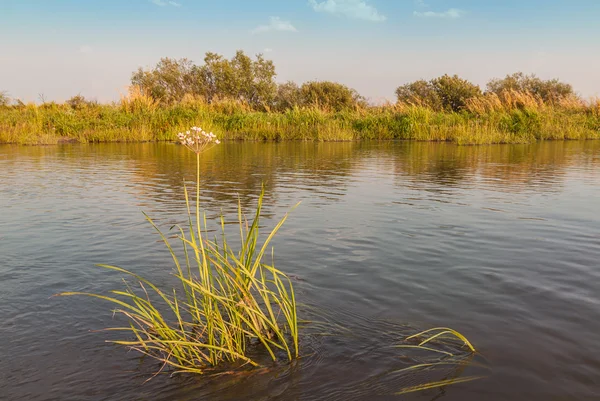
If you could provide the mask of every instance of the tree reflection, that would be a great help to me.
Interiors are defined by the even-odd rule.
[[[441,193],[458,188],[471,188],[482,185],[499,191],[518,192],[531,190],[546,192],[561,191],[569,170],[584,174],[600,163],[600,141],[561,141],[522,145],[460,146],[444,143],[412,142],[387,142],[306,143],[302,142],[268,143],[225,143],[201,155],[201,186],[204,206],[218,208],[210,211],[236,211],[239,199],[243,208],[252,208],[261,190],[261,184],[265,186],[265,213],[269,213],[286,194],[321,199],[326,202],[336,202],[344,197],[350,186],[361,180],[368,180],[374,170],[380,175],[392,175],[396,186]],[[195,157],[181,146],[168,143],[140,143],[132,144],[61,145],[48,147],[24,147],[0,146],[1,161],[8,167],[25,161],[40,168],[51,159],[63,175],[70,169],[85,171],[90,186],[97,180],[109,181],[113,175],[125,176],[132,185],[124,185],[123,190],[133,192],[145,209],[154,202],[184,205],[183,180],[187,179],[190,185],[195,176]]]

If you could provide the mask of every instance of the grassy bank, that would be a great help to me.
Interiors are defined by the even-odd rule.
[[[548,104],[526,93],[510,92],[502,96],[492,95],[472,99],[465,110],[458,112],[435,111],[425,106],[400,104],[372,107],[360,107],[334,112],[315,107],[290,109],[282,112],[270,112],[256,111],[241,103],[232,101],[222,101],[209,104],[192,98],[169,106],[163,106],[142,95],[133,95],[113,104],[82,103],[77,105],[50,103],[39,105],[31,104],[0,107],[0,143],[31,144],[51,144],[68,141],[79,142],[127,142],[176,140],[176,134],[193,125],[200,125],[214,131],[220,139],[229,140],[276,141],[289,140],[322,141],[344,141],[366,139],[388,140],[395,139],[426,141],[448,141],[461,144],[530,143],[538,140],[567,139],[600,139],[600,102],[565,101],[558,104]]]

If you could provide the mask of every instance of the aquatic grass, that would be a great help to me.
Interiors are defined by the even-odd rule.
[[[478,380],[487,377],[481,375],[461,376],[462,371],[467,367],[485,367],[473,363],[472,358],[477,352],[469,340],[463,335],[455,330],[444,327],[435,327],[406,337],[404,341],[409,343],[417,339],[418,344],[397,344],[392,347],[417,351],[421,351],[426,355],[425,359],[419,358],[415,364],[393,371],[389,374],[431,375],[436,371],[441,369],[443,374],[450,368],[450,376],[440,380],[426,381],[420,384],[405,387],[395,393],[399,395],[443,387],[450,385]]]
[[[426,338],[417,345],[419,346],[423,346],[431,341],[444,336],[449,335],[458,339],[464,342],[471,352],[476,352],[475,349],[466,337],[460,333],[452,329],[443,327],[439,327],[430,329],[417,333],[406,338],[406,342],[420,337],[424,337]]]
[[[262,262],[272,240],[287,218],[287,213],[261,243],[259,236],[260,220],[265,188],[261,192],[254,217],[249,223],[244,216],[240,201],[238,205],[238,220],[240,240],[239,251],[234,250],[227,239],[224,216],[220,218],[221,240],[208,238],[208,226],[205,215],[200,212],[200,153],[219,143],[216,136],[197,127],[178,135],[181,143],[196,154],[197,169],[195,211],[192,207],[186,185],[184,188],[188,218],[186,227],[175,226],[183,255],[178,255],[166,236],[148,215],[146,219],[158,233],[168,250],[175,266],[174,275],[180,287],[164,290],[138,274],[116,266],[104,265],[99,266],[127,275],[136,283],[135,287],[127,281],[124,290],[114,290],[107,295],[79,292],[63,292],[62,296],[85,295],[111,302],[116,306],[115,312],[124,316],[129,325],[108,329],[128,333],[129,339],[110,341],[159,360],[161,367],[157,374],[168,367],[174,373],[201,373],[224,364],[259,366],[260,362],[249,354],[260,349],[274,361],[281,359],[293,360],[299,356],[297,305],[293,285],[288,276],[271,264]]]
[[[442,380],[418,385],[404,388],[400,391],[396,392],[395,395],[404,395],[410,393],[418,392],[438,388],[445,387],[449,385],[464,383],[486,378],[486,376],[470,376],[466,377],[462,377],[446,379]]]
[[[364,391],[368,389],[370,395],[389,396],[446,387],[450,385],[486,377],[489,367],[484,357],[476,352],[471,342],[462,334],[452,329],[441,327],[415,332],[414,328],[387,320],[381,320],[359,315],[355,311],[342,309],[330,310],[310,306],[304,311],[313,317],[305,329],[309,334],[315,334],[323,339],[334,338],[336,348],[345,346],[359,360],[376,364],[378,368],[373,371],[364,372],[365,378],[347,385],[349,390]],[[340,320],[352,319],[343,325],[339,325]]]

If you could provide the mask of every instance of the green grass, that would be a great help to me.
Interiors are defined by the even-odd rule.
[[[259,228],[264,189],[261,194],[253,220],[247,222],[239,204],[238,213],[240,245],[237,251],[230,245],[225,232],[225,220],[220,218],[221,240],[209,239],[206,219],[199,209],[199,188],[197,184],[195,214],[191,207],[187,190],[185,190],[188,215],[187,228],[178,227],[182,255],[177,253],[165,234],[146,216],[151,225],[157,230],[172,257],[175,266],[174,273],[179,285],[176,289],[161,289],[147,279],[119,267],[104,265],[102,267],[128,275],[136,285],[127,282],[124,289],[111,291],[109,295],[77,292],[63,292],[61,296],[85,295],[108,301],[117,307],[116,312],[124,316],[129,324],[109,330],[126,332],[126,338],[114,342],[156,359],[162,364],[157,374],[167,368],[176,373],[201,373],[226,363],[258,366],[259,362],[250,355],[252,350],[260,349],[274,361],[283,358],[289,360],[297,358],[299,354],[297,306],[292,281],[272,264],[263,262],[271,241],[286,219],[287,214],[263,240],[259,240]],[[199,182],[199,154],[197,154],[197,183]]]
[[[405,338],[405,344],[395,345],[394,348],[418,351],[425,355],[419,361],[404,368],[393,371],[391,374],[396,375],[433,376],[440,371],[446,378],[435,380],[425,380],[421,383],[405,387],[396,392],[396,395],[400,395],[427,390],[446,387],[446,386],[478,380],[487,377],[482,375],[471,375],[463,376],[462,371],[468,367],[486,367],[473,362],[472,358],[476,352],[475,348],[465,336],[453,329],[441,327],[426,330]]]
[[[275,141],[295,140],[310,141],[344,141],[368,139],[385,140],[449,141],[460,144],[529,143],[540,140],[567,139],[600,139],[600,113],[592,107],[573,109],[549,106],[536,106],[486,111],[481,113],[465,111],[459,113],[441,112],[418,106],[396,106],[374,107],[336,112],[330,112],[314,108],[291,109],[284,112],[258,112],[237,104],[213,105],[191,102],[168,106],[130,102],[111,105],[89,104],[76,108],[63,104],[25,105],[0,108],[0,143],[31,144],[51,144],[65,141],[84,142],[116,142],[171,141],[176,139],[176,134],[192,125],[201,125],[226,140]]]

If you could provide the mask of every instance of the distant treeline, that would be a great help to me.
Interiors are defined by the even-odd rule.
[[[240,101],[250,106],[255,110],[266,111],[283,111],[290,108],[316,106],[337,110],[366,104],[365,100],[356,91],[338,83],[323,81],[307,82],[300,86],[293,82],[277,84],[275,66],[271,60],[267,60],[260,54],[254,60],[239,50],[234,57],[229,60],[214,53],[207,53],[203,65],[197,65],[186,59],[177,60],[164,58],[151,70],[145,70],[141,68],[132,75],[131,84],[138,87],[146,94],[163,104],[173,104],[190,97],[201,99],[208,103],[225,99]]]
[[[203,65],[197,65],[186,59],[179,60],[164,58],[152,69],[146,70],[141,68],[132,75],[131,83],[156,100],[164,104],[171,104],[182,101],[186,96],[198,97],[209,103],[217,99],[231,99],[246,103],[256,110],[271,111],[282,111],[296,107],[318,107],[335,111],[367,105],[366,99],[355,90],[337,82],[323,81],[312,81],[299,85],[293,82],[277,83],[275,66],[271,60],[267,60],[260,54],[254,59],[239,50],[234,57],[229,59],[214,53],[207,53]],[[543,80],[533,75],[526,75],[519,72],[500,79],[493,79],[488,83],[485,92],[478,86],[461,77],[445,75],[428,81],[420,80],[400,86],[396,90],[397,100],[403,103],[425,106],[437,111],[460,111],[466,108],[469,99],[491,94],[499,95],[508,90],[528,93],[539,98],[545,102],[557,102],[563,99],[576,96],[571,85],[561,82],[557,79]]]
[[[340,83],[325,81],[312,81],[299,85],[293,82],[277,83],[274,63],[260,55],[253,59],[239,50],[232,59],[208,52],[202,65],[198,65],[186,59],[177,60],[164,58],[152,69],[139,69],[133,73],[129,93],[116,103],[100,104],[77,95],[63,103],[47,102],[36,104],[10,100],[6,94],[0,94],[0,143],[34,144],[67,141],[89,142],[174,140],[177,133],[194,125],[212,130],[222,139],[251,140],[311,140],[320,141],[370,139],[395,139],[454,142],[459,144],[522,143],[550,139],[600,139],[600,100],[586,101],[577,96],[570,85],[556,79],[544,80],[532,75],[517,73],[489,81],[484,90],[461,77],[446,75],[426,81],[420,80],[396,88],[397,102],[380,105],[371,104],[356,91]]]
[[[199,65],[187,59],[162,58],[153,69],[140,68],[132,74],[131,84],[163,105],[171,105],[185,100],[200,99],[208,103],[225,99],[239,101],[258,111],[282,111],[296,107],[317,107],[332,111],[368,106],[366,99],[355,90],[337,82],[323,81],[312,81],[299,85],[293,82],[277,83],[274,63],[259,54],[253,59],[240,50],[230,59],[214,53],[207,53],[203,64]],[[395,91],[398,102],[428,107],[436,111],[451,111],[458,112],[467,108],[469,99],[493,95],[501,96],[504,91],[515,91],[530,94],[547,103],[555,103],[567,98],[577,98],[571,85],[555,79],[545,80],[518,72],[500,79],[490,79],[484,91],[477,85],[457,76],[446,75],[426,81],[420,80],[400,86]],[[76,106],[87,100],[78,94],[67,102]],[[11,102],[6,94],[0,93],[0,105],[7,105]]]

